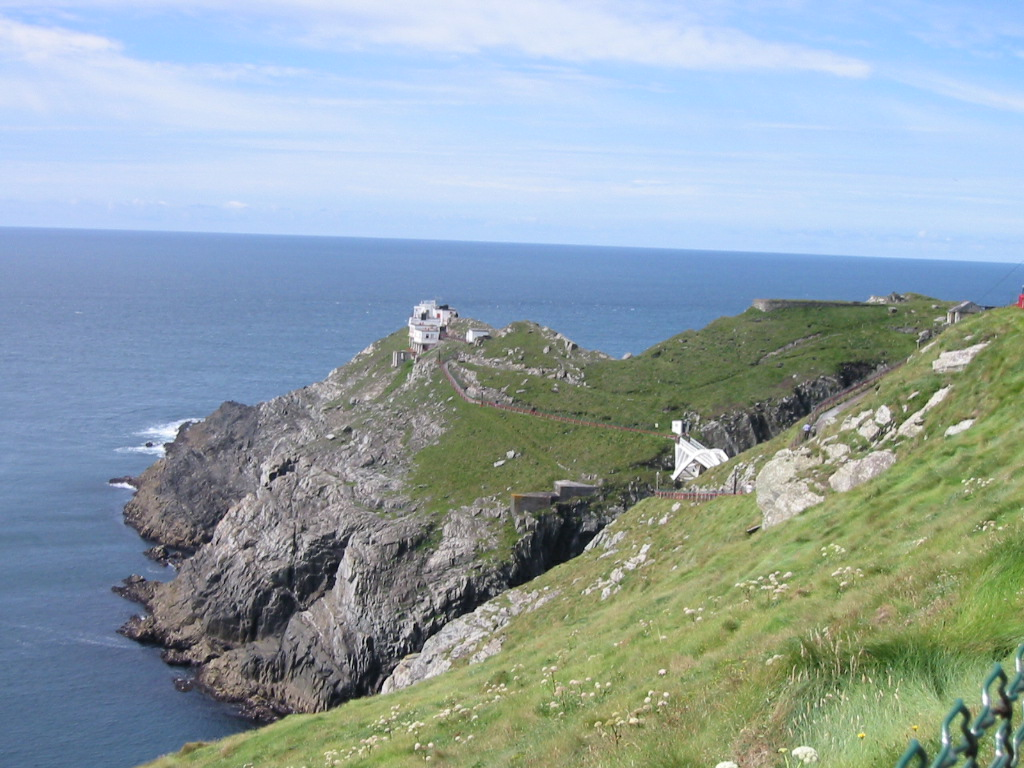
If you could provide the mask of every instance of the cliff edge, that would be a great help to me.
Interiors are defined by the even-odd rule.
[[[415,455],[450,428],[453,396],[431,356],[395,367],[390,364],[391,347],[401,346],[401,333],[368,348],[324,381],[253,407],[227,402],[205,420],[184,426],[164,457],[137,478],[138,491],[125,509],[126,521],[181,563],[177,577],[164,584],[131,577],[119,591],[146,606],[148,614],[132,618],[121,630],[130,637],[163,647],[167,662],[196,667],[198,684],[218,697],[242,702],[252,716],[267,717],[293,711],[315,711],[378,689],[397,663],[452,619],[580,551],[615,513],[578,502],[512,515],[506,495],[493,495],[442,511],[410,493],[409,479]]]

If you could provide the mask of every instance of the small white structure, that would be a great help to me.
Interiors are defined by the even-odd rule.
[[[718,465],[728,460],[728,456],[723,450],[715,448],[707,448],[684,432],[683,421],[672,421],[672,430],[678,437],[675,444],[675,469],[672,475],[672,480],[691,480],[697,478],[702,471]]]
[[[435,321],[442,327],[447,326],[453,319],[458,317],[457,311],[445,304],[439,305],[433,300],[425,300],[414,307],[410,321],[431,322]]]
[[[485,329],[469,329],[466,334],[466,340],[469,344],[486,338],[490,338],[491,335],[489,330]]]
[[[424,323],[414,323],[410,320],[409,329],[409,343],[411,348],[418,353],[424,352],[435,346],[439,343],[441,330],[439,325],[428,324]]]
[[[984,308],[970,301],[964,301],[948,309],[946,317],[946,323],[950,325],[960,322],[965,316],[978,313],[984,311]]]
[[[408,321],[410,346],[417,353],[426,351],[439,343],[447,326],[454,318],[458,317],[457,311],[445,304],[439,305],[433,300],[426,300],[414,306],[412,314]]]

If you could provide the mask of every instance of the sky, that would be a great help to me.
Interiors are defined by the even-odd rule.
[[[1024,3],[1014,0],[397,0],[0,0],[0,225],[299,234],[553,243],[1013,261],[1024,259]]]

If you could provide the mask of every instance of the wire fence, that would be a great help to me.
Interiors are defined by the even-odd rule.
[[[674,500],[703,501],[707,501],[724,496],[733,496],[744,495],[749,492],[744,488],[733,491],[717,491],[713,490],[685,491],[673,491],[655,490],[654,494],[659,498]]]
[[[1013,768],[1020,764],[1020,753],[1024,737],[1024,723],[1014,729],[1014,709],[1024,690],[1024,643],[1015,652],[1015,677],[1011,681],[1000,664],[996,664],[983,682],[980,713],[972,719],[972,714],[961,699],[957,699],[949,713],[942,722],[940,748],[931,761],[926,750],[915,738],[897,763],[896,768],[949,768],[960,765],[966,768]],[[991,735],[991,745],[985,740],[987,735]]]

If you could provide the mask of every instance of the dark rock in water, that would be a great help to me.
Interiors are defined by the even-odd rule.
[[[171,648],[165,648],[161,653],[161,660],[170,666],[175,666],[182,667],[193,666],[193,660],[184,652]]]
[[[145,578],[137,574],[134,574],[124,579],[121,585],[117,585],[111,588],[112,591],[124,598],[144,605],[147,605],[152,596],[154,586],[152,582],[148,582]]]
[[[144,616],[134,615],[118,629],[118,633],[128,638],[147,645],[159,645],[161,642],[161,636],[158,630],[155,622],[151,616]]]
[[[125,485],[130,486],[133,488],[137,488],[137,479],[130,476],[125,476],[121,477],[116,477],[108,480],[108,485]]]
[[[195,680],[191,678],[175,678],[173,682],[174,688],[178,691],[184,693],[190,692],[195,688],[196,684]]]
[[[177,569],[188,555],[182,550],[162,544],[158,544],[146,550],[144,553],[150,559],[163,565],[172,567]]]

